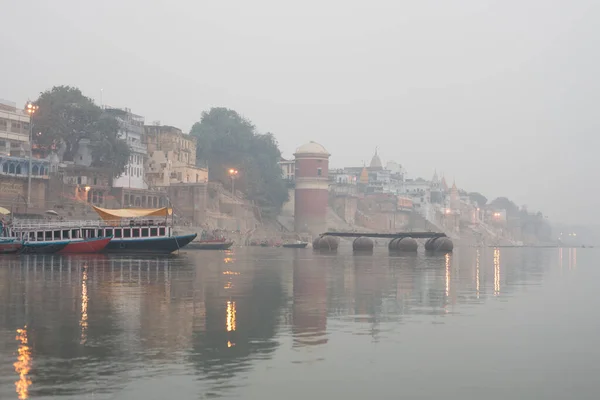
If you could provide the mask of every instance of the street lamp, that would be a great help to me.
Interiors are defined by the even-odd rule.
[[[30,147],[28,165],[28,180],[27,203],[28,208],[31,204],[30,197],[31,189],[32,155],[33,141],[32,137],[33,117],[34,113],[38,110],[38,106],[30,102],[28,102],[26,106],[26,110],[30,117],[29,126],[29,143]]]
[[[228,171],[231,178],[231,188],[232,194],[235,198],[234,184],[234,180],[237,175],[238,175],[239,171],[235,169],[232,168]]]

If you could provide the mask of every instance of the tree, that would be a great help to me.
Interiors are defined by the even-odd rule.
[[[201,121],[194,124],[191,130],[191,134],[197,137],[197,165],[209,168],[209,180],[218,181],[227,186],[231,183],[228,169],[235,168],[240,172],[236,180],[236,188],[246,193],[249,199],[255,201],[262,209],[265,216],[276,216],[285,202],[288,198],[287,190],[278,163],[282,154],[272,133],[258,134],[254,125],[248,120],[239,115],[236,111],[225,108],[213,108],[209,111],[202,113]]]
[[[64,148],[63,160],[72,162],[78,150],[82,139],[88,139],[92,148],[93,166],[100,167],[105,167],[111,170],[113,177],[121,174],[128,162],[130,154],[128,145],[122,140],[118,138],[119,123],[115,118],[108,115],[89,98],[84,96],[78,88],[67,86],[56,86],[51,89],[41,93],[39,98],[34,103],[39,107],[33,117],[34,141],[43,151],[48,152],[55,149]]]
[[[487,203],[488,199],[483,195],[477,192],[472,192],[468,194],[469,199],[473,202],[479,207],[484,207]]]

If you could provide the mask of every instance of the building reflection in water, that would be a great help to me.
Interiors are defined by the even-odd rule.
[[[292,323],[293,346],[310,346],[326,344],[328,340],[326,335],[327,321],[327,279],[328,267],[335,258],[331,256],[315,255],[314,259],[300,257],[296,251],[293,263],[293,290]]]
[[[26,327],[17,330],[17,335],[15,340],[19,341],[17,361],[13,364],[15,371],[19,376],[19,378],[15,383],[15,388],[19,399],[29,399],[29,386],[32,384],[28,374],[31,368],[31,353],[28,341],[27,330],[27,325]]]
[[[481,249],[477,248],[476,253],[476,274],[475,278],[476,284],[476,298],[479,299],[480,297],[480,250]]]

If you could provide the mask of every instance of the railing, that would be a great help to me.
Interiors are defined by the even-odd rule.
[[[166,225],[166,221],[164,217],[147,218],[123,218],[119,220],[110,221],[98,220],[70,220],[66,221],[46,220],[31,220],[27,219],[19,220],[13,220],[10,228],[17,230],[36,230],[49,229],[47,230],[68,228],[105,227],[117,226],[126,227],[162,226]]]

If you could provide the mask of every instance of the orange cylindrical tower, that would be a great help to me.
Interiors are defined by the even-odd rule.
[[[326,221],[328,202],[328,179],[329,159],[330,155],[322,145],[312,141],[296,149],[295,155],[295,197],[294,201],[295,221],[295,228],[296,232],[319,234],[327,231],[327,225]]]

